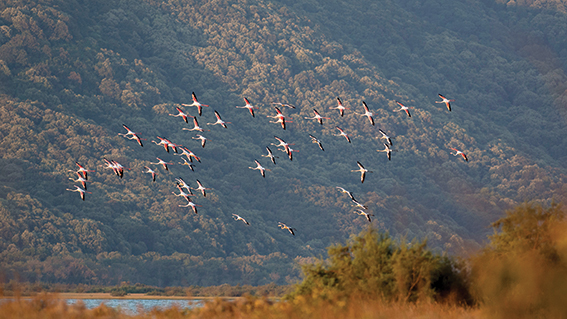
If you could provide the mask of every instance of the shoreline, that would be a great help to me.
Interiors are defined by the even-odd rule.
[[[40,295],[46,295],[52,298],[57,299],[114,299],[121,300],[119,299],[152,300],[166,299],[171,300],[213,300],[217,298],[224,299],[237,299],[242,297],[212,297],[178,296],[169,296],[149,295],[142,293],[136,293],[128,294],[124,296],[113,296],[109,293],[52,293],[51,292],[44,294],[40,293],[36,295],[24,296],[19,296],[19,298],[26,299],[34,298]],[[0,296],[0,299],[11,299],[18,298],[17,296]]]

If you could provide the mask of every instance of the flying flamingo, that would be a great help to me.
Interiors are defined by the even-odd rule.
[[[79,192],[82,200],[84,201],[85,199],[85,193],[93,194],[90,192],[88,192],[84,189],[79,186],[75,185],[74,184],[75,189],[66,189],[66,190],[74,192]]]
[[[356,205],[354,206],[362,209],[366,209],[365,210],[369,208],[367,206],[362,204],[356,200],[354,199],[352,199],[352,202]]]
[[[278,105],[282,107],[286,107],[294,109],[296,108],[295,106],[290,104],[277,102],[273,102],[270,104],[277,105]]]
[[[193,202],[190,200],[188,200],[188,204],[186,205],[177,205],[180,207],[192,207],[194,213],[197,214],[197,208],[195,207],[202,207],[202,205],[198,205]]]
[[[160,141],[159,143],[153,140],[152,141],[154,144],[159,145],[163,145],[165,150],[169,153],[169,147],[171,147],[174,152],[177,153],[178,153],[177,147],[180,147],[181,145],[174,144],[174,143],[165,138],[164,138],[157,136],[157,137]]]
[[[287,143],[282,139],[276,136],[273,137],[278,140],[281,143],[277,144],[271,143],[271,145],[273,145],[277,147],[284,147],[284,148],[288,153],[289,145],[291,145]]]
[[[335,127],[341,132],[338,134],[333,134],[336,136],[344,136],[349,143],[351,143],[351,141],[349,137],[342,129],[337,126]]]
[[[363,183],[365,179],[366,173],[372,173],[372,171],[370,171],[364,168],[364,167],[358,160],[357,163],[358,167],[359,165],[359,169],[357,170],[350,170],[353,172],[360,172],[361,174],[361,183]]]
[[[198,109],[198,113],[200,117],[202,114],[202,106],[209,107],[209,105],[205,105],[198,102],[197,98],[194,92],[192,92],[192,96],[193,102],[192,104],[182,104],[180,105],[190,107],[192,106],[196,106]]]
[[[245,219],[240,216],[236,214],[232,213],[233,218],[237,221],[240,220],[242,220],[246,225],[250,225]]]
[[[75,162],[78,167],[79,167],[77,171],[72,170],[68,170],[79,174],[82,174],[85,180],[88,180],[88,172],[94,172],[94,170],[89,170],[87,169],[83,166],[77,162]]]
[[[177,184],[177,186],[186,189],[193,197],[193,194],[191,190],[191,187],[181,178],[176,178],[175,180]]]
[[[278,107],[274,106],[274,108],[277,112],[277,114],[275,116],[271,116],[267,115],[267,117],[275,119],[277,119],[277,121],[270,121],[270,123],[279,123],[281,124],[283,129],[285,130],[285,117],[281,111]]]
[[[342,103],[342,102],[338,96],[337,98],[337,103],[338,103],[337,107],[332,107],[329,109],[338,109],[341,117],[343,117],[344,113],[344,110],[349,108],[344,107]]]
[[[152,177],[154,183],[156,178],[157,173],[156,171],[149,167],[145,166],[143,167],[147,170],[143,173],[147,173],[152,174]]]
[[[267,155],[261,155],[262,157],[266,157],[270,158],[271,161],[275,164],[276,164],[275,158],[279,158],[276,156],[274,156],[270,148],[268,147],[266,147],[266,149],[268,153]]]
[[[106,164],[106,168],[108,168],[112,169],[115,174],[119,176],[119,174],[116,169],[115,165],[110,161],[105,158],[102,160],[104,160]]]
[[[306,119],[310,119],[317,120],[321,126],[322,124],[323,126],[323,119],[331,119],[327,117],[322,117],[315,108],[314,110],[313,108],[313,112],[315,113],[315,116],[311,118],[307,117],[304,118]]]
[[[127,133],[118,133],[118,135],[127,136],[131,135],[135,135],[138,134],[134,132],[130,129],[124,124],[121,125],[127,130]]]
[[[281,143],[279,144],[275,144],[271,143],[271,145],[273,145],[277,147],[284,147],[284,149],[280,151],[282,151],[288,154],[289,159],[292,160],[292,152],[299,152],[296,150],[294,150],[289,147],[289,145],[293,145],[294,144],[289,144],[287,143],[282,139],[276,136],[273,136]]]
[[[104,160],[106,164],[106,168],[108,168],[112,169],[115,174],[119,176],[120,176],[118,170],[117,172],[117,167],[115,166],[113,162],[110,161],[105,158],[102,160]]]
[[[364,109],[365,109],[365,113],[361,114],[357,113],[359,115],[366,116],[369,120],[372,125],[375,125],[373,117],[373,113],[369,111],[369,109],[367,105],[364,101],[362,101]]]
[[[178,194],[174,193],[176,192],[171,192],[176,196],[181,196],[185,198],[188,202],[191,202],[190,196],[196,196],[190,192],[191,193],[188,193],[184,192],[182,187],[178,184],[175,186],[179,189],[180,193]]]
[[[288,123],[292,121],[287,120],[283,117],[280,118],[279,117],[277,121],[268,121],[271,123],[281,124],[282,127],[285,131],[286,126],[286,122]]]
[[[195,131],[203,132],[204,131],[208,131],[210,130],[206,130],[199,126],[197,119],[197,118],[192,116],[194,124],[194,127],[190,129],[188,128],[182,128],[182,130]]]
[[[188,123],[188,119],[186,118],[191,117],[191,116],[183,111],[181,108],[177,107],[176,108],[179,114],[169,114],[169,116],[180,117],[182,117],[185,122]]]
[[[382,135],[381,139],[386,139],[386,140],[391,147],[393,145],[391,139],[383,130],[379,129],[379,131]]]
[[[391,152],[396,151],[398,150],[395,150],[391,149],[390,145],[385,143],[382,144],[385,146],[385,149],[381,150],[377,150],[377,152],[386,152],[388,159],[389,160],[391,160]]]
[[[119,174],[120,178],[122,178],[124,174],[124,171],[125,167],[116,161],[114,160],[110,161],[112,162]]]
[[[259,108],[254,106],[250,104],[249,100],[245,97],[244,96],[244,100],[246,104],[245,106],[236,106],[236,108],[244,108],[248,109],[252,116],[255,117],[254,113],[254,109],[259,109]]]
[[[258,167],[249,167],[249,169],[258,170],[260,170],[262,177],[266,178],[265,177],[265,172],[266,170],[270,171],[270,169],[265,169],[256,159],[255,162],[257,166]]]
[[[324,151],[324,149],[320,140],[314,136],[310,134],[309,135],[311,139],[313,144],[314,143],[317,144],[322,151]]]
[[[347,194],[351,199],[351,200],[355,201],[355,199],[352,192],[349,191],[341,187],[339,187],[337,186],[336,188],[343,193]]]
[[[282,229],[286,229],[294,236],[295,236],[294,232],[294,228],[292,228],[281,222],[278,222],[278,226]]]
[[[187,148],[185,147],[180,147],[180,148],[182,152],[183,153],[178,155],[181,156],[185,155],[190,162],[192,162],[192,158],[195,158],[199,163],[201,162],[200,158],[195,155],[194,153]]]
[[[201,191],[202,194],[205,198],[206,196],[206,190],[211,190],[211,188],[207,188],[203,187],[203,186],[199,180],[196,180],[196,181],[199,186],[198,188],[195,188],[195,190]]]
[[[357,213],[356,214],[365,216],[369,223],[370,221],[371,223],[371,219],[370,216],[375,216],[372,214],[367,213],[362,210],[357,210],[353,213]]]
[[[142,140],[146,140],[145,139],[141,139],[138,135],[135,135],[131,137],[124,135],[124,137],[130,140],[136,140],[141,147],[143,147]]]
[[[217,121],[213,123],[207,123],[207,125],[216,125],[218,124],[225,128],[227,128],[226,124],[230,124],[232,122],[226,122],[222,120],[218,112],[215,110],[214,112],[217,119]]]
[[[407,107],[405,106],[401,103],[397,101],[394,101],[402,108],[395,110],[394,111],[394,112],[405,111],[407,113],[408,117],[411,117],[411,115],[409,111],[410,108],[414,108],[412,107]]]
[[[285,116],[283,114],[278,107],[274,107],[277,112],[277,115],[273,116],[266,116],[272,118],[277,119],[277,121],[270,121],[270,123],[277,123],[281,124],[282,127],[285,131],[286,127],[286,122],[292,123],[291,122],[293,121],[286,120]]]
[[[115,174],[121,178],[123,178],[124,170],[124,166],[123,166],[114,160],[110,161],[105,158],[102,159],[105,161],[107,168],[108,168],[112,169]]]
[[[441,101],[435,101],[435,103],[444,103],[449,111],[451,111],[451,107],[450,102],[454,102],[456,100],[452,99],[448,99],[442,95],[440,94],[437,95],[443,100]]]
[[[278,149],[281,151],[287,153],[288,156],[290,160],[293,160],[293,152],[299,152],[299,150],[295,150],[290,147],[288,147],[284,149]]]
[[[132,140],[136,140],[142,148],[143,146],[141,139],[142,140],[137,134],[139,133],[136,133],[131,130],[124,124],[122,125],[127,131],[127,133],[119,133],[117,134],[123,136],[126,138]]]
[[[72,178],[70,178],[68,179],[74,182],[80,182],[82,186],[86,191],[87,189],[86,180],[79,172],[74,172],[77,174],[78,178],[75,180]]]
[[[178,146],[172,143],[172,142],[165,138],[162,138],[158,136],[157,137],[160,141],[159,143],[153,140],[152,141],[150,141],[159,146],[159,145],[163,145],[164,149],[169,153],[169,148],[171,145]],[[175,153],[177,153],[177,149],[174,149]]]
[[[111,161],[116,168],[116,169],[119,173],[120,178],[122,178],[124,174],[124,169],[126,169],[125,167],[116,161],[114,160]]]
[[[150,162],[150,164],[158,165],[162,165],[165,170],[168,171],[168,166],[166,165],[170,164],[168,165],[173,165],[173,163],[166,162],[161,159],[156,157],[158,161],[157,163]]]
[[[174,152],[174,153],[178,153],[178,151],[177,147],[179,147],[182,145],[178,145],[173,143],[169,141],[166,142],[168,142],[168,146],[171,147]]]
[[[197,137],[192,137],[192,139],[200,140],[201,141],[201,145],[204,149],[207,138],[199,134],[198,133]]]
[[[466,154],[461,151],[454,148],[449,148],[451,149],[456,152],[454,153],[450,153],[455,156],[461,155],[462,156],[464,160],[468,162],[468,158],[467,158]]]
[[[177,163],[181,165],[185,165],[188,166],[193,172],[194,170],[194,165],[189,162],[184,158],[181,159],[185,162],[181,163],[179,162]]]

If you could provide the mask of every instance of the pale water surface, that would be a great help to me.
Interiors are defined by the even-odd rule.
[[[148,311],[154,308],[165,309],[175,306],[181,309],[194,308],[203,306],[204,302],[203,300],[183,300],[161,299],[66,299],[67,303],[70,304],[83,303],[87,309],[95,308],[102,304],[104,304],[109,307],[119,309],[128,314],[137,314],[144,311]]]

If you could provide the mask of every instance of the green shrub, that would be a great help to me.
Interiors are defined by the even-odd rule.
[[[455,301],[467,303],[471,303],[464,267],[451,258],[443,255],[438,255],[427,249],[426,241],[397,244],[387,233],[380,233],[373,229],[368,229],[350,240],[348,244],[331,246],[328,250],[329,260],[319,260],[315,263],[303,266],[304,279],[287,298],[292,299],[300,295],[314,298],[331,299],[360,295],[372,298],[380,297],[386,301],[430,301],[444,299],[450,297]]]
[[[119,288],[115,288],[111,290],[110,294],[111,296],[122,297],[128,295],[128,292],[124,289]]]

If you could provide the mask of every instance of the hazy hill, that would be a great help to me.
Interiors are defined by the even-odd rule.
[[[4,1],[0,6],[0,268],[10,278],[16,273],[26,280],[114,284],[123,280],[158,285],[285,283],[298,277],[297,261],[324,254],[324,248],[368,227],[365,217],[356,215],[351,200],[334,187],[349,189],[374,215],[373,225],[396,236],[428,238],[431,246],[461,254],[480,246],[489,231],[488,224],[501,216],[504,210],[526,200],[564,201],[567,151],[566,102],[567,19],[561,3],[504,4],[491,1],[227,1],[60,1]],[[195,107],[182,107],[208,131],[201,133],[209,139],[204,149],[182,118],[169,116],[180,103],[191,103],[191,91],[196,93],[200,102],[211,105],[198,117]],[[173,195],[177,176],[196,187],[196,178],[212,189],[205,197],[195,195],[199,215],[181,206],[186,200]],[[187,147],[202,159],[193,172],[178,163],[182,160],[151,142],[160,136]],[[90,174],[85,202],[66,188],[73,188],[75,160],[96,172]],[[292,122],[285,131],[265,117],[276,115],[272,101],[295,104],[296,109],[280,108]],[[276,149],[274,135],[286,140],[297,151],[292,162]],[[392,161],[376,151],[383,148],[379,127],[393,137]],[[122,180],[104,166],[103,157],[128,167]],[[122,137],[122,123],[142,135],[144,147]],[[362,185],[355,170],[359,161],[372,171]],[[253,118],[247,110],[234,108],[244,105],[243,96],[260,108]],[[361,114],[363,99],[374,114],[375,127]],[[227,129],[206,124],[215,121],[214,109],[229,123]],[[252,169],[255,158],[268,168],[265,179]],[[439,102],[438,92],[454,100],[451,113]],[[396,100],[413,107],[411,119],[397,109]],[[334,109],[338,96],[349,109],[342,118]],[[174,164],[168,172],[153,164],[157,157]],[[148,164],[159,171],[155,184],[143,170]],[[276,166],[263,156],[268,145],[278,157]],[[469,161],[450,155],[451,147],[466,151]],[[326,118],[322,126],[310,119],[315,108]],[[281,221],[296,229],[296,237],[276,226]],[[352,143],[336,135],[338,125],[350,135]],[[323,141],[323,152],[307,136],[311,133]],[[233,212],[249,220],[250,227],[232,219]]]

